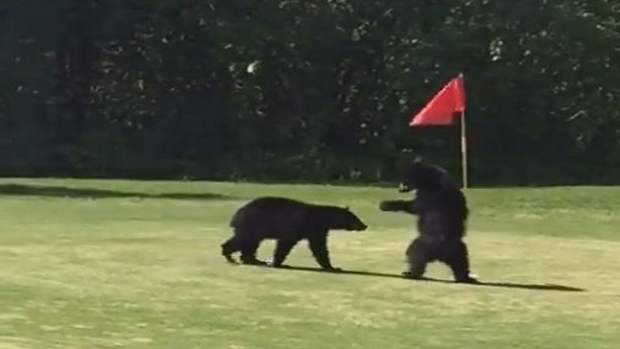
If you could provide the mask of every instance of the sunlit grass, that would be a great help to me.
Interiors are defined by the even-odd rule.
[[[620,272],[615,268],[620,252],[620,235],[616,232],[620,222],[620,188],[470,189],[467,193],[473,213],[468,238],[474,270],[489,286],[460,285],[449,282],[413,282],[394,277],[404,269],[403,252],[414,233],[413,217],[380,212],[375,207],[382,198],[407,197],[391,188],[372,188],[204,183],[53,180],[0,180],[0,242],[0,349],[25,348],[239,348],[413,348],[616,348],[620,340]],[[234,210],[250,198],[262,195],[283,195],[311,201],[350,205],[371,227],[364,233],[333,232],[329,241],[334,265],[359,273],[332,274],[300,270],[279,270],[228,265],[219,254],[219,244],[230,234],[227,222]],[[298,244],[286,263],[296,266],[316,268],[305,243]],[[446,267],[436,264],[429,269],[430,277],[450,281],[451,276]],[[260,258],[270,258],[274,243],[266,241],[259,252]]]

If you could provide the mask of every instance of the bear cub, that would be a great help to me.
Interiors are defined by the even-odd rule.
[[[455,281],[465,283],[477,283],[478,281],[471,276],[467,246],[463,240],[466,232],[466,223],[469,212],[465,196],[446,171],[441,167],[421,161],[415,161],[407,170],[399,187],[399,192],[405,192],[416,191],[415,197],[411,200],[392,200],[382,201],[379,206],[380,210],[388,212],[403,212],[418,216],[417,222],[418,236],[411,242],[406,251],[406,255],[409,268],[402,275],[414,279],[419,279],[423,277],[428,263],[435,261],[443,262],[451,268]]]
[[[310,249],[316,261],[322,269],[330,271],[341,270],[332,266],[327,245],[327,235],[332,230],[361,231],[367,230],[367,226],[361,219],[348,209],[336,206],[312,204],[292,199],[280,197],[260,197],[251,201],[236,211],[230,222],[230,226],[233,230],[233,236],[221,245],[221,252],[228,262],[236,263],[231,255],[236,252],[241,252],[241,260],[242,264],[259,265],[268,265],[278,268],[284,267],[283,263],[294,246],[303,239],[307,240]],[[256,254],[260,244],[265,239],[276,239],[276,244],[272,260],[269,264],[257,259]]]

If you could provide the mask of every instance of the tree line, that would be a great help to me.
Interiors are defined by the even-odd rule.
[[[465,74],[471,185],[518,184],[620,183],[620,4],[614,0],[423,0],[233,0],[3,0],[0,7],[0,172],[4,176],[59,176],[284,181],[387,181],[397,179],[401,166],[418,155],[460,174],[459,127],[409,128],[411,114],[420,109],[445,82],[460,73]]]

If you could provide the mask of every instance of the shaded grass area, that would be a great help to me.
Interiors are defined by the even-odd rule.
[[[214,193],[145,193],[125,191],[108,190],[92,188],[81,188],[61,186],[54,186],[19,184],[0,184],[0,195],[25,196],[50,197],[73,198],[90,198],[94,199],[103,198],[130,198],[153,199],[170,199],[193,200],[211,200],[234,199],[225,195]]]
[[[414,231],[411,217],[379,212],[375,206],[382,198],[405,197],[388,188],[264,185],[199,182],[163,182],[0,179],[0,348],[315,348],[323,344],[333,348],[487,348],[493,346],[505,348],[615,348],[620,340],[620,309],[614,306],[620,297],[620,273],[614,269],[620,249],[620,238],[615,230],[620,222],[618,188],[468,189],[473,214],[468,238],[474,269],[485,285],[461,285],[452,283],[448,269],[436,263],[429,268],[429,281],[408,281],[399,277],[403,264],[403,252]],[[334,264],[345,269],[344,273],[319,272],[304,242],[299,244],[286,262],[295,267],[283,270],[228,265],[219,254],[219,244],[230,234],[227,225],[231,213],[248,199],[260,195],[283,195],[311,201],[348,205],[370,224],[370,230],[362,233],[333,233],[329,241]],[[274,243],[265,241],[259,252],[262,259],[270,258]]]

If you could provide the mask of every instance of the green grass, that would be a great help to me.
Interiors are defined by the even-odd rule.
[[[413,235],[414,219],[404,215],[382,213],[375,208],[380,199],[407,197],[390,188],[266,185],[196,182],[164,182],[0,179],[0,349],[42,348],[83,349],[108,348],[302,349],[403,348],[576,348],[617,348],[620,338],[620,272],[617,268],[620,254],[620,188],[588,187],[533,189],[471,189],[467,191],[472,213],[468,238],[474,272],[495,286],[460,285],[447,282],[415,282],[393,277],[403,271],[403,251]],[[284,195],[315,202],[349,205],[372,227],[364,233],[333,232],[330,239],[333,263],[345,269],[385,275],[336,274],[227,265],[219,253],[219,245],[230,233],[226,223],[233,211],[248,199],[261,195]],[[304,242],[295,249],[286,262],[295,266],[316,267]],[[428,276],[451,281],[447,268],[434,263]],[[269,258],[274,244],[266,241],[260,251],[260,258]],[[584,292],[569,292],[566,288],[580,288]]]

